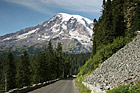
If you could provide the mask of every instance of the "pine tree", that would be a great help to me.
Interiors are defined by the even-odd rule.
[[[105,7],[106,1],[107,0],[103,0],[103,9]]]
[[[136,13],[135,14],[134,19],[135,17],[134,22],[135,27],[136,26],[134,30],[136,30],[134,31],[140,30],[140,1],[137,1]]]
[[[62,51],[62,47],[61,43],[58,43],[56,50],[55,56],[56,54],[57,67],[57,76],[58,78],[63,77],[64,73],[64,68],[63,64],[64,66],[63,62]]]
[[[24,51],[24,53],[25,54],[21,55],[20,60],[18,64],[17,73],[16,75],[17,87],[21,87],[26,86],[30,84],[30,72],[29,67],[30,63],[29,58],[27,52],[28,51]]]
[[[125,34],[126,38],[130,38],[134,36],[133,29],[131,29],[133,22],[133,16],[135,15],[136,1],[137,0],[125,0],[124,3],[124,13],[125,17],[126,29]]]
[[[51,41],[51,39],[48,44],[47,50],[49,54],[50,53],[52,55],[54,51],[53,52],[53,47]]]
[[[104,9],[106,4],[106,0],[103,0],[103,5],[102,6],[103,10],[102,12],[104,15]]]
[[[32,62],[31,69],[33,80],[33,82],[36,83],[47,81],[53,79],[55,79],[57,77],[56,72],[56,67],[57,69],[56,62],[57,61],[59,60],[55,60],[56,58],[54,52],[53,47],[51,43],[51,39],[48,44],[47,50],[46,48],[43,52],[43,53],[40,52],[37,56],[33,63]]]
[[[70,61],[70,57],[66,56],[68,57],[66,57],[64,63],[65,61],[64,66],[64,78],[67,78],[68,75],[71,75],[71,68]]]
[[[115,33],[115,37],[122,36],[126,35],[125,34],[125,29],[124,16],[124,0],[114,0],[112,1],[113,15],[113,30]]]
[[[43,55],[40,51],[40,54],[39,52],[36,58],[32,64],[32,68],[31,66],[32,69],[31,69],[33,76],[32,74],[33,82],[34,83],[40,83],[46,81],[47,79],[46,75],[48,75],[46,72],[46,67],[47,69],[46,64],[46,62],[44,54]]]
[[[47,73],[46,80],[48,80],[52,79],[53,75],[53,68],[51,68],[54,61],[54,54],[53,56],[54,52],[53,54],[53,48],[51,43],[51,39],[48,44],[48,46],[46,50],[45,48],[43,55],[44,53],[45,60],[46,64],[45,62],[46,66],[46,73],[45,71],[46,75]]]
[[[103,8],[102,15],[96,23],[95,25],[94,23],[94,30],[93,28],[94,33],[93,40],[93,48],[91,56],[92,58],[95,55],[98,50],[99,50],[105,45],[109,43],[112,43],[115,38],[119,36],[124,36],[125,31],[124,14],[124,0],[112,0],[114,1],[108,0],[103,0]]]
[[[105,12],[106,2],[107,1],[103,0],[103,8],[102,15],[97,22],[94,23],[94,30],[93,28],[94,33],[93,36],[94,34],[93,39],[93,48],[91,56],[92,58],[94,56],[97,50],[97,48],[101,49],[98,47],[100,47],[104,44],[105,32],[105,27],[104,29],[105,21],[105,17],[104,19],[105,15]],[[96,21],[95,19],[94,21]]]
[[[50,70],[49,69],[50,77],[51,79],[55,79],[56,77],[56,68],[53,67],[56,67],[56,61],[58,60],[55,60],[55,56],[53,48],[51,41],[51,39],[48,44],[47,50],[45,51],[47,51],[46,56],[47,60],[46,61],[48,66]]]
[[[0,73],[2,73],[3,67],[2,65],[3,61],[0,55]],[[0,74],[0,81],[2,77],[2,74]]]
[[[104,12],[105,10],[104,15],[104,36],[103,43],[106,44],[113,42],[113,40],[115,37],[115,33],[112,29],[113,22],[112,24],[113,19],[111,18],[113,18],[112,13],[112,4],[111,0],[107,0],[107,3],[106,1]]]
[[[131,37],[135,36],[135,32],[140,30],[140,1],[138,0],[137,1],[137,6],[136,6],[134,14],[136,14],[132,16],[131,23],[131,28],[129,32],[130,37]]]
[[[15,84],[15,77],[16,71],[14,58],[13,54],[9,51],[5,62],[4,71],[5,87],[5,91],[7,91],[16,87]]]
[[[99,32],[97,31],[98,27],[97,20],[95,18],[93,22],[94,23],[93,26],[94,24],[93,32],[94,32],[92,36],[93,36],[93,41],[92,39],[93,43],[93,46],[91,56],[92,59],[93,57],[96,53],[96,40],[95,33]]]
[[[2,57],[0,55],[0,92],[4,91],[4,76],[3,72],[4,66],[4,61]]]

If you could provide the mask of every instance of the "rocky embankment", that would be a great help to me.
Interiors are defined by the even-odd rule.
[[[91,89],[93,93],[101,93],[113,88],[114,88],[121,84],[127,84],[133,81],[135,82],[136,81],[140,79],[140,35],[138,35],[134,40],[114,54],[109,58],[105,61],[104,62],[101,66],[96,69],[90,76],[86,77],[83,83],[85,85]]]

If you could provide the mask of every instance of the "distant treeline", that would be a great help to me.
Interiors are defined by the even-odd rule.
[[[24,86],[28,86],[37,83],[41,83],[46,81],[51,80],[58,78],[65,78],[70,75],[75,74],[77,74],[79,70],[78,69],[82,66],[84,65],[85,61],[89,58],[90,54],[91,53],[71,54],[66,54],[62,52],[62,47],[61,43],[58,43],[58,45],[56,49],[53,49],[53,47],[51,43],[51,41],[49,41],[48,46],[47,48],[42,51],[44,52],[40,52],[34,56],[29,56],[28,51],[24,51],[19,57],[15,56],[10,50],[6,56],[7,57],[1,56],[0,57],[0,91],[7,91],[14,88],[20,88]]]
[[[52,45],[51,44],[51,40],[48,45],[47,49],[46,49],[42,52],[38,53],[37,56],[28,57],[28,52],[26,51],[19,57],[21,58],[15,58],[13,54],[9,50],[9,52],[6,58],[4,59],[0,59],[0,76],[1,80],[0,85],[0,90],[4,90],[6,91],[17,87],[21,87],[31,85],[35,83],[39,83],[54,79],[59,78],[63,78],[68,76],[66,75],[70,75],[71,71],[70,59],[68,56],[66,57],[65,58],[62,52],[62,48],[61,43],[58,43],[58,45],[56,49],[53,49]]]
[[[77,75],[79,73],[79,69],[84,65],[89,58],[91,54],[92,53],[81,53],[79,54],[68,54],[69,58],[70,56],[70,62],[72,71],[72,75],[73,74]]]

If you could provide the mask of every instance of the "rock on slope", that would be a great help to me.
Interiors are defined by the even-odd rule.
[[[92,88],[93,93],[100,93],[105,92],[105,90],[111,89],[116,87],[121,84],[127,84],[133,81],[140,79],[140,35],[138,35],[135,39],[123,48],[118,51],[117,53],[113,54],[110,58],[105,61],[104,62],[101,66],[94,71],[94,73],[87,77],[85,79],[83,82],[85,85],[90,86],[90,88]]]
[[[13,50],[25,48],[25,49],[32,46],[37,47],[41,47],[45,45],[51,38],[53,46],[56,47],[58,42],[61,42],[63,46],[63,50],[66,51],[71,51],[71,50],[77,53],[80,52],[90,52],[92,47],[92,43],[90,40],[93,32],[92,30],[93,26],[93,22],[90,20],[81,16],[77,15],[72,15],[64,13],[60,13],[56,15],[49,20],[45,22],[34,27],[30,27],[22,30],[15,33],[5,35],[0,37],[0,49],[4,50],[5,49],[13,49]]]

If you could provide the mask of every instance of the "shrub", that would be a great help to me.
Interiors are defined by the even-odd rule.
[[[108,93],[129,93],[129,85],[120,85],[119,87],[112,89],[114,90],[109,90]]]
[[[140,93],[140,81],[139,81],[135,84],[137,85],[132,86],[129,90],[130,93]]]
[[[125,85],[121,85],[116,88],[113,89],[108,91],[108,93],[140,93],[140,81],[138,81],[135,85],[130,87],[131,84]],[[133,81],[133,83],[134,83],[134,82]]]

